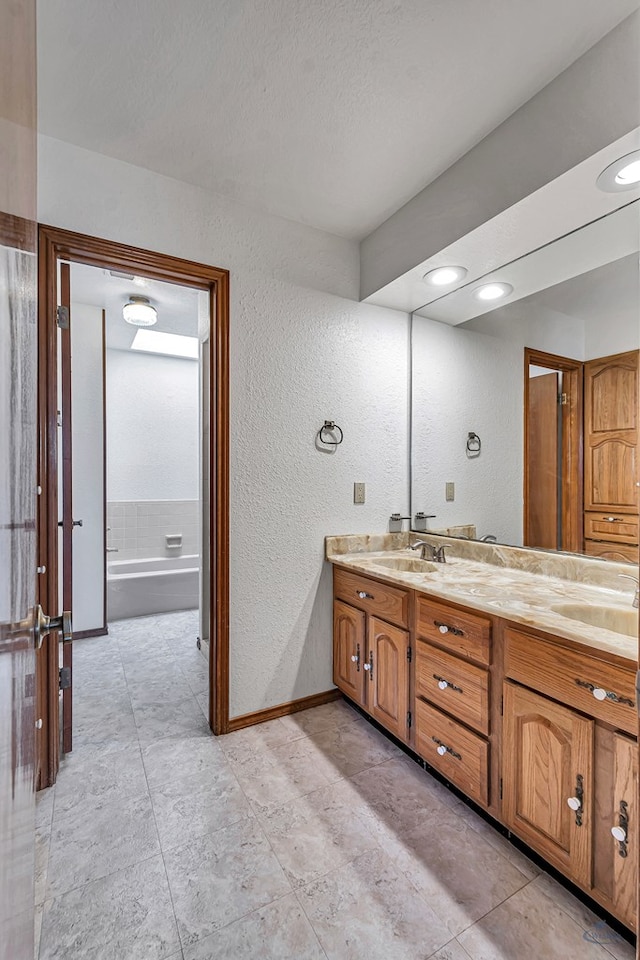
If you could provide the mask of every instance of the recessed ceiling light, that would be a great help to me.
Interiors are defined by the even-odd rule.
[[[461,280],[466,276],[467,272],[466,268],[459,266],[447,266],[434,269],[424,274],[423,279],[426,283],[435,286],[444,286],[452,284]]]
[[[598,187],[605,192],[616,192],[640,188],[640,150],[637,150],[618,159],[606,167],[599,176],[596,182]]]
[[[126,322],[135,326],[144,327],[153,326],[157,321],[157,311],[150,303],[148,298],[136,295],[132,295],[129,300],[123,307],[123,317]]]
[[[504,282],[490,282],[476,288],[473,293],[474,298],[481,301],[491,301],[501,299],[513,292],[513,286]]]
[[[198,349],[199,343],[198,338],[142,329],[137,331],[131,346],[132,350],[159,354],[190,359],[198,359]]]

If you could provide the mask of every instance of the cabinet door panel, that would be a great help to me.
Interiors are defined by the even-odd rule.
[[[584,884],[590,883],[591,850],[593,722],[537,694],[506,682],[504,688],[503,755],[503,816],[506,824],[552,863],[558,866],[569,876]],[[579,795],[581,789],[583,794],[581,810],[577,813],[568,806],[567,799]]]
[[[368,636],[368,690],[366,694],[369,713],[399,739],[407,739],[408,730],[407,719],[409,696],[409,667],[407,653],[409,642],[409,636],[407,632],[371,616],[369,621]]]
[[[611,826],[619,829],[621,824],[627,834],[624,845],[611,836],[611,843],[614,862],[613,873],[613,901],[617,912],[628,925],[635,927],[636,914],[638,864],[638,803],[637,799],[638,779],[637,743],[624,736],[615,734],[614,761],[613,816]]]
[[[366,650],[365,627],[365,614],[339,601],[334,601],[333,653],[333,679],[337,687],[358,703],[364,704],[364,683],[366,674],[363,669]]]

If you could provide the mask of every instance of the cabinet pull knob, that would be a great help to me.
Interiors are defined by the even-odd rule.
[[[627,705],[631,707],[635,707],[635,702],[631,699],[627,697],[621,696],[612,691],[608,691],[589,682],[578,679],[575,679],[575,684],[591,692],[595,699],[601,702],[606,700],[612,702]]]
[[[432,735],[431,739],[436,745],[437,752],[440,756],[444,756],[448,754],[455,758],[455,759],[462,760],[461,755],[455,751],[436,737]]]
[[[433,677],[437,682],[439,689],[444,690],[448,688],[454,691],[459,693],[463,693],[463,691],[460,687],[438,675],[433,674]]]
[[[607,517],[603,517],[602,519],[607,522],[612,522],[610,523],[619,522],[617,523],[623,522],[623,518],[617,517],[609,516]]]
[[[576,777],[575,795],[566,799],[567,804],[571,810],[575,812],[575,822],[577,826],[582,826],[583,822],[584,784],[583,776],[579,774]]]
[[[464,632],[457,628],[438,621],[433,620],[434,624],[438,629],[441,634],[445,634],[450,633],[456,636],[464,636]]]
[[[364,591],[357,591],[356,593],[359,598],[362,599],[368,599],[375,600],[374,596]]]
[[[365,671],[369,673],[370,680],[373,680],[373,653],[371,650],[369,657],[369,661],[363,665]]]
[[[625,858],[628,856],[627,844],[629,821],[629,817],[628,804],[623,799],[620,803],[618,818],[618,825],[611,827],[611,833],[615,841],[619,844],[618,853],[620,857]]]

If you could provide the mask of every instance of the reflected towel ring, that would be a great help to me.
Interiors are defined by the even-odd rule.
[[[317,438],[320,443],[326,446],[335,446],[340,445],[343,441],[343,430],[333,421],[325,420],[323,425],[318,432]],[[323,434],[328,433],[337,434],[339,434],[339,439],[333,439],[329,440],[324,438]]]
[[[481,453],[481,438],[474,432],[469,432],[466,443],[466,449],[468,455],[477,456]]]

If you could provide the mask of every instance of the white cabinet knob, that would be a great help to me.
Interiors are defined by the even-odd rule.
[[[445,624],[441,624],[438,629],[441,634],[445,634],[449,632],[449,629]]]
[[[567,804],[571,810],[576,811],[580,810],[582,805],[580,799],[576,797],[571,797],[567,799]]]
[[[43,724],[43,720],[40,718],[35,721],[35,728],[39,730],[42,729]]]
[[[357,655],[352,655],[351,657],[351,661],[355,663],[356,662],[358,662],[359,658]]]
[[[611,830],[612,835],[616,841],[622,843],[626,841],[627,836],[626,832],[622,827],[618,826],[614,826]]]
[[[599,701],[604,701],[607,697],[607,692],[602,688],[596,688],[592,691],[595,699]]]
[[[371,664],[369,663],[365,663],[363,666],[364,670],[366,671],[370,671],[371,669]]]
[[[444,756],[447,752],[447,748],[443,745],[441,745],[437,747],[437,753],[442,756]]]
[[[445,690],[446,689],[448,685],[446,681],[445,680],[441,680],[439,681],[438,682],[438,686],[441,690]]]

